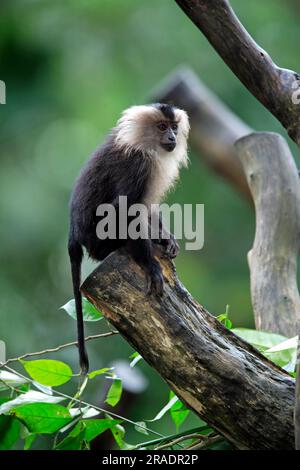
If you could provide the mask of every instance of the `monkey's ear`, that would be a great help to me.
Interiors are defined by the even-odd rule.
[[[190,128],[189,119],[188,115],[184,110],[180,109],[176,109],[176,120],[178,120],[179,124],[179,128],[182,133],[187,140],[188,136]]]

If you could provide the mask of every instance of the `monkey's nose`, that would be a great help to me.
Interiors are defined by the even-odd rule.
[[[175,136],[171,135],[173,136],[169,136],[168,139],[171,143],[174,143],[176,140]]]

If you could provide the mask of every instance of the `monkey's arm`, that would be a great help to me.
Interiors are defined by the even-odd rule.
[[[180,248],[177,242],[175,237],[172,233],[167,230],[163,223],[161,213],[153,213],[149,219],[149,231],[151,235],[151,228],[153,224],[158,226],[159,230],[158,236],[153,238],[151,237],[153,243],[161,246],[164,248],[166,257],[175,258],[179,254]]]
[[[138,151],[133,151],[129,157],[129,161],[118,159],[118,164],[114,166],[115,196],[113,203],[117,210],[121,210],[118,203],[120,196],[127,196],[127,208],[134,204],[143,203],[151,173],[151,162]],[[129,236],[126,243],[126,248],[133,258],[143,269],[147,277],[148,285],[148,291],[161,295],[163,292],[163,279],[161,267],[158,261],[154,257],[152,240],[142,238],[134,239]],[[147,215],[143,221],[145,230],[147,233],[148,225]],[[119,161],[124,162],[122,166]]]

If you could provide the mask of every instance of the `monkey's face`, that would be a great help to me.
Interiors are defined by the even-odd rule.
[[[158,153],[163,150],[163,153],[168,152],[172,153],[176,147],[174,154],[179,152],[176,158],[186,158],[187,139],[189,130],[189,123],[187,114],[183,110],[167,104],[156,103],[156,104],[136,106],[131,107],[124,111],[115,128],[115,141],[121,148],[130,149],[134,148],[143,152]]]
[[[175,149],[177,142],[177,138],[178,126],[177,122],[173,121],[165,120],[161,120],[163,121],[159,121],[156,125],[158,136],[159,145],[165,150],[169,152],[171,152]]]

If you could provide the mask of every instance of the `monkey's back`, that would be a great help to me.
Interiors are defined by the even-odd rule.
[[[152,165],[151,157],[137,151],[126,152],[114,145],[113,137],[110,137],[107,142],[96,150],[83,168],[74,186],[70,202],[70,237],[85,247],[92,258],[100,260],[123,245],[126,240],[100,240],[96,233],[96,227],[101,218],[95,215],[99,204],[115,204],[119,196],[127,196],[128,207],[134,203],[142,202],[146,192]],[[115,211],[118,212],[118,206]]]

